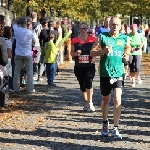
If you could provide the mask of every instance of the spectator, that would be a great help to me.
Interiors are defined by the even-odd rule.
[[[72,23],[72,30],[71,39],[73,39],[73,38],[78,36],[79,34],[79,22],[77,21],[73,22]]]
[[[44,57],[44,46],[47,41],[48,43],[48,39],[50,31],[48,25],[48,19],[46,18],[44,18],[42,22],[42,28],[39,39],[41,48],[40,64],[40,68],[38,80],[42,81],[43,80],[42,76],[44,72],[45,68]]]
[[[59,60],[63,57],[62,53],[61,49],[62,50],[60,46],[60,49],[57,55],[56,62],[56,74],[59,74],[59,70],[60,72],[59,67]],[[56,30],[58,31],[58,35],[61,36],[61,37],[60,37],[62,41],[62,32],[61,24],[58,20],[56,23]]]
[[[101,34],[99,33],[109,32],[110,30],[109,26],[109,22],[111,18],[112,17],[106,17],[104,21],[104,25],[99,28],[96,32],[96,36],[99,36]]]
[[[54,43],[55,36],[54,34],[50,34],[49,39],[49,40],[45,45],[44,52],[45,50],[45,59],[46,67],[47,81],[49,86],[56,86],[53,82],[56,72],[56,60],[57,50]]]
[[[21,17],[19,20],[19,26],[15,23],[17,23],[17,20],[14,20],[13,25],[14,34],[16,39],[15,57],[15,66],[14,75],[13,84],[14,90],[15,92],[19,92],[20,82],[20,72],[23,65],[25,65],[25,69],[27,74],[27,91],[29,94],[33,92],[34,92],[33,77],[33,73],[32,56],[32,44],[35,44],[36,41],[33,32],[31,30],[27,29],[27,18],[25,17]]]
[[[12,44],[11,39],[12,35],[12,31],[11,27],[7,26],[4,27],[4,31],[3,38],[5,39],[7,46],[7,48],[8,58],[12,58]]]
[[[149,24],[145,31],[145,36],[146,38],[150,29],[150,24]]]
[[[6,70],[9,77],[9,90],[10,92],[13,91],[12,76],[12,66],[11,62],[12,56],[12,43],[11,39],[12,35],[12,31],[11,27],[7,26],[5,26],[4,29],[3,38],[5,41],[7,46],[8,60],[8,64],[6,66]]]
[[[0,78],[2,79],[6,79],[2,81],[7,81],[3,83],[4,82],[0,82],[0,106],[3,107],[4,107],[6,99],[6,93],[8,96],[8,92],[6,92],[8,91],[4,92],[3,88],[6,83],[7,85],[8,79],[8,77],[6,72],[4,68],[4,66],[6,66],[8,62],[8,58],[7,47],[6,42],[2,37],[4,33],[5,17],[1,15],[0,16],[0,37],[1,35],[0,40]]]
[[[58,31],[56,29],[56,22],[54,21],[50,21],[50,25],[49,23],[50,27],[50,34],[54,34],[55,36],[54,42],[55,44],[58,37]]]
[[[64,43],[63,48],[64,50],[65,48],[65,44],[67,48],[67,55],[66,60],[70,61],[68,62],[74,62],[72,60],[72,56],[70,55],[71,49],[71,34],[66,40]],[[71,27],[72,26],[68,25],[68,21],[66,17],[62,22],[62,37],[64,38],[69,31]]]
[[[32,18],[32,28],[34,35],[35,33],[35,38],[36,42],[35,45],[34,45],[37,51],[36,58],[35,56],[35,61],[33,65],[33,80],[38,80],[38,65],[40,60],[41,50],[39,39],[40,33],[42,29],[42,25],[37,21],[37,13],[36,12],[32,12],[31,16]]]
[[[6,66],[8,62],[8,57],[7,46],[6,42],[3,37],[4,33],[5,20],[5,16],[1,15],[0,16],[0,64],[2,69],[2,66]]]

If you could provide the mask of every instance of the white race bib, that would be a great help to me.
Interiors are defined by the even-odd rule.
[[[88,55],[81,55],[79,56],[78,57],[79,63],[89,63],[90,59],[90,56]]]

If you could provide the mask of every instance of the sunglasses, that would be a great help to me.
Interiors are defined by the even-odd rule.
[[[89,28],[79,28],[83,30],[87,30]]]

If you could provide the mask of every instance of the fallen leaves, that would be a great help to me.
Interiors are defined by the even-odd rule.
[[[145,75],[150,75],[150,55],[144,54],[143,53],[142,62],[142,68],[143,70]]]

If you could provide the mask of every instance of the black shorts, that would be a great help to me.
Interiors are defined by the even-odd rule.
[[[79,80],[80,89],[83,93],[84,91],[85,93],[86,89],[91,89],[92,87],[92,82],[95,75],[95,65],[93,64],[92,66],[88,67],[83,67],[75,66],[74,69],[74,73],[77,78],[78,82]]]
[[[108,96],[111,92],[113,90],[116,88],[122,88],[124,85],[124,80],[122,79],[123,80],[118,80],[112,84],[110,83],[110,79],[112,78],[109,77],[100,77],[100,83],[101,95],[106,96]],[[115,79],[117,79],[116,77]]]

